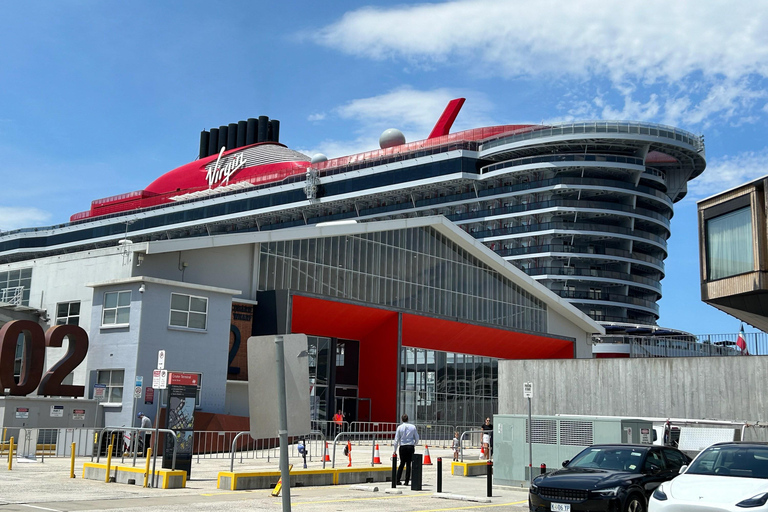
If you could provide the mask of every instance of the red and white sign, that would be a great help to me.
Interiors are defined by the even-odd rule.
[[[197,386],[198,384],[199,374],[194,373],[171,372],[169,375],[168,384],[173,385],[180,385]]]
[[[168,371],[163,369],[154,369],[153,372],[153,382],[152,387],[155,389],[166,389],[168,380]]]
[[[154,388],[150,387],[146,387],[145,390],[145,404],[152,404],[154,400]]]

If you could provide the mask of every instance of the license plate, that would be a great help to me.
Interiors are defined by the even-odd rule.
[[[570,512],[570,504],[556,503],[551,503],[550,508],[551,512]]]

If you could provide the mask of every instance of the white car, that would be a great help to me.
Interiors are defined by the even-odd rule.
[[[663,483],[655,490],[649,501],[648,512],[692,512],[696,511],[713,512],[736,511],[740,512],[759,511],[768,511],[768,443],[739,442],[716,443],[699,454],[689,466],[683,466],[678,476],[671,480]]]

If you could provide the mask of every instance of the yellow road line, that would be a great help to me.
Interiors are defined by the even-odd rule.
[[[509,503],[493,504],[480,504],[472,506],[457,507],[447,508],[434,509],[415,511],[413,512],[440,512],[454,510],[463,510],[481,508],[494,507],[516,505],[521,504],[525,504],[529,501],[525,500],[526,501],[513,502]]]
[[[399,495],[397,496],[387,496],[364,498],[338,499],[322,501],[307,501],[295,502],[291,505],[316,504],[348,502],[377,500],[397,499],[408,498],[425,497],[422,495]]]

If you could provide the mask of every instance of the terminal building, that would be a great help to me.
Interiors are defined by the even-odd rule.
[[[419,421],[473,426],[497,409],[497,360],[592,357],[591,336],[613,329],[655,328],[673,203],[686,195],[686,182],[704,171],[705,161],[701,137],[655,124],[605,121],[551,125],[503,125],[449,133],[463,100],[451,101],[427,139],[409,143],[394,129],[382,134],[381,149],[330,160],[293,151],[279,142],[279,123],[262,116],[202,132],[199,159],[162,175],[143,190],[93,201],[89,210],[73,215],[69,223],[0,234],[0,321],[32,317],[43,325],[78,323],[88,331],[92,344],[86,361],[67,378],[86,387],[105,383],[109,397],[103,406],[111,424],[131,423],[133,403],[127,392],[137,375],[150,376],[158,348],[168,350],[168,368],[200,373],[200,408],[218,414],[247,415],[245,345],[248,335],[307,333],[314,418],[324,420],[342,407],[351,419],[394,422],[402,411]],[[48,367],[64,354],[64,349],[47,348]]]

